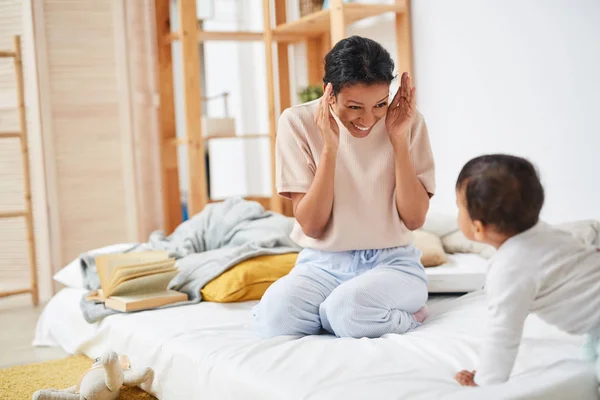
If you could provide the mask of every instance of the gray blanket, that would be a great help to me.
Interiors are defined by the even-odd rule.
[[[201,302],[200,290],[209,282],[234,265],[246,259],[261,255],[272,254],[280,254],[299,251],[300,247],[288,237],[292,228],[293,220],[280,214],[265,210],[259,203],[235,197],[218,203],[210,203],[199,213],[183,223],[169,236],[160,231],[153,232],[147,242],[136,245],[125,251],[130,252],[149,250],[165,250],[176,259],[180,272],[170,283],[169,288],[187,293],[189,301],[165,306],[170,307]],[[81,301],[81,309],[86,320],[91,323],[98,321],[107,316],[119,312],[108,308],[102,303],[87,301],[84,295]],[[99,289],[100,285],[94,262],[94,257],[88,254],[82,254],[80,259],[85,285],[90,290]]]

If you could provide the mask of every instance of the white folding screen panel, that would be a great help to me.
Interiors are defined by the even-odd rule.
[[[123,173],[124,159],[121,129],[119,87],[117,68],[113,6],[109,0],[43,0],[35,9],[40,85],[42,100],[44,132],[54,268],[59,268],[82,252],[95,247],[129,240],[128,212],[123,193],[128,190]]]
[[[151,231],[161,228],[162,216],[160,193],[160,172],[158,168],[158,136],[157,105],[154,101],[156,87],[152,0],[127,1],[123,0],[44,0],[35,3],[36,39],[47,179],[53,268],[57,270],[83,252],[110,244],[145,240]]]

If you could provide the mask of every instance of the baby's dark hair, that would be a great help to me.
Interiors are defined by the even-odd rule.
[[[540,213],[544,203],[544,190],[536,170],[532,163],[521,157],[503,154],[493,154],[477,157],[466,163],[459,174],[456,185],[456,190],[463,193],[469,215],[472,220],[478,220],[487,225],[493,225],[498,232],[511,235],[520,233],[532,227],[538,222]]]
[[[355,35],[338,41],[335,45],[328,53],[325,58],[325,72],[323,80],[325,84],[332,83],[333,89],[333,93],[336,95],[345,87],[360,83],[368,85],[383,83],[390,84],[394,78],[394,63],[389,53],[382,45],[373,40]]]

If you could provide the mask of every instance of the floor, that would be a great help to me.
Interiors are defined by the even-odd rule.
[[[37,362],[60,358],[67,356],[66,352],[59,348],[41,347],[34,347],[31,345],[37,320],[43,309],[43,305],[33,306],[29,295],[20,295],[6,298],[0,298],[0,368]]]

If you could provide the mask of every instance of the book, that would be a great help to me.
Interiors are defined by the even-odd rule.
[[[87,300],[103,302],[106,307],[125,312],[154,308],[164,305],[188,300],[187,294],[167,288],[169,283],[179,272],[174,259],[169,257],[167,251],[145,251],[120,254],[108,254],[95,257],[96,267],[100,283],[101,289],[92,292],[87,296]]]

